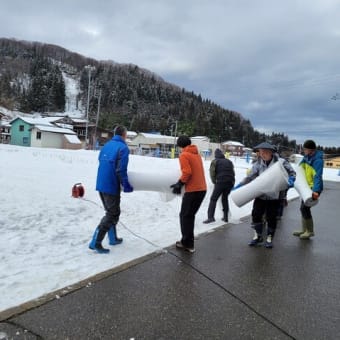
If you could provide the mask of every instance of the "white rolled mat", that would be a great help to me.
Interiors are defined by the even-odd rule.
[[[163,201],[169,201],[176,197],[172,192],[170,186],[178,181],[181,175],[180,166],[178,159],[173,159],[153,158],[149,157],[149,166],[146,170],[143,165],[143,167],[140,168],[144,170],[140,172],[139,161],[142,158],[145,165],[145,157],[138,157],[136,156],[130,164],[128,174],[129,181],[133,187],[135,192],[136,191],[156,192],[160,194],[160,199]],[[184,192],[184,187],[181,191]]]
[[[249,183],[241,187],[236,190],[231,192],[230,197],[238,207],[241,207],[255,198],[264,194],[271,195],[279,192],[279,191],[287,189],[288,185],[288,174],[281,161],[277,161],[277,162]]]
[[[294,168],[296,172],[296,179],[294,185],[294,187],[300,196],[303,201],[305,205],[311,207],[317,204],[319,200],[313,200],[312,195],[312,191],[307,182],[304,171],[300,165],[298,165],[294,167]]]
[[[147,172],[149,173],[141,172],[129,171],[128,174],[129,181],[130,183],[136,191],[152,191],[164,193],[171,193],[172,188],[171,190],[170,186],[178,181],[180,177],[180,170],[165,171],[163,170],[159,172]]]

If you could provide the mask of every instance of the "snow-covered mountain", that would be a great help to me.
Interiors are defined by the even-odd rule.
[[[79,77],[64,72],[62,73],[65,85],[65,111],[59,112],[50,112],[49,115],[62,116],[68,116],[74,118],[85,118],[86,110],[85,106],[82,104],[82,100],[80,99]],[[4,120],[10,120],[19,116],[25,117],[25,116],[33,117],[31,116],[37,117],[42,115],[38,112],[29,114],[16,110],[11,110],[4,107],[0,105],[0,112],[5,115]]]
[[[131,64],[121,64],[110,61],[100,61],[85,57],[55,45],[9,39],[0,38],[0,106],[15,111],[30,113],[39,112],[43,114],[59,112],[64,112],[72,116],[82,112],[83,116],[89,98],[89,120],[95,123],[98,110],[100,110],[99,127],[111,129],[117,123],[125,124],[129,130],[138,131],[157,131],[167,135],[177,121],[178,132],[189,135],[201,135],[208,136],[212,141],[223,140],[244,140],[246,144],[255,145],[258,140],[250,141],[250,139],[259,138],[261,134],[255,134],[250,122],[244,119],[241,114],[221,107],[207,99],[165,81],[159,76],[152,72]],[[285,145],[284,141],[279,143]]]

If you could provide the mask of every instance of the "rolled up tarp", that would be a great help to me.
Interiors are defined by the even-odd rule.
[[[143,172],[129,171],[128,174],[129,181],[130,183],[136,191],[152,191],[156,192],[167,193],[171,192],[170,186],[178,181],[180,177],[180,172],[177,168],[177,170],[156,172],[152,171],[147,173]]]
[[[270,196],[288,188],[288,174],[281,161],[279,160],[265,171],[248,184],[242,186],[236,190],[231,192],[230,197],[238,207],[241,207],[255,198],[265,194]]]
[[[134,191],[138,191],[157,192],[161,194],[162,200],[167,201],[172,199],[178,195],[173,194],[170,186],[178,181],[181,175],[178,159],[166,159],[150,158],[150,166],[147,170],[139,171],[138,168],[138,164],[131,164],[131,171],[128,171],[128,176],[130,184],[134,187]]]
[[[298,165],[293,168],[296,172],[296,179],[294,185],[294,187],[300,196],[306,206],[311,207],[317,204],[319,200],[313,200],[312,195],[312,191],[308,184],[306,179],[304,170],[302,169],[301,165]]]

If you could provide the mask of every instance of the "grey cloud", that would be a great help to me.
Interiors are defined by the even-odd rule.
[[[63,0],[57,2],[4,0],[0,17],[0,28],[3,36],[57,44],[84,55],[102,60],[109,59],[124,63],[133,63],[157,73],[164,79],[210,99],[225,107],[242,113],[244,117],[250,119],[254,127],[261,130],[283,132],[301,143],[306,137],[319,139],[319,144],[340,146],[339,122],[340,100],[336,101],[330,99],[335,93],[340,92],[340,70],[338,64],[340,52],[340,22],[338,18],[340,3],[335,0],[298,1],[288,0],[280,3],[268,0],[216,0],[212,1],[122,0],[109,1]]]

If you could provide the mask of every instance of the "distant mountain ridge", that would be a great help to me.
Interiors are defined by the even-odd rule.
[[[131,64],[120,64],[113,61],[98,61],[67,50],[56,45],[10,39],[0,38],[0,106],[28,113],[33,112],[64,112],[70,108],[65,92],[65,81],[72,79],[76,84],[78,93],[74,93],[72,108],[82,111],[85,115],[88,92],[89,79],[90,77],[89,108],[89,119],[95,123],[99,104],[99,127],[109,128],[118,123],[124,124],[131,130],[138,131],[155,131],[167,134],[174,132],[174,127],[177,122],[177,133],[191,135],[204,135],[216,142],[231,140],[237,140],[246,145],[253,145],[270,138],[272,143],[294,147],[295,141],[289,142],[288,137],[280,133],[267,136],[254,130],[249,120],[245,119],[240,113],[223,108],[207,99],[165,81],[158,75],[150,71]],[[87,66],[92,66],[90,73]]]

